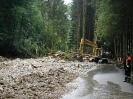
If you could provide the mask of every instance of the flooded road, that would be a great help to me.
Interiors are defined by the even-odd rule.
[[[67,86],[77,86],[77,88],[71,92],[63,96],[61,99],[133,99],[133,85],[129,83],[123,82],[125,75],[124,77],[124,72],[122,71],[118,68],[108,64],[103,64],[105,65],[99,65],[94,67],[88,72],[86,77],[78,78],[72,83],[71,83]]]

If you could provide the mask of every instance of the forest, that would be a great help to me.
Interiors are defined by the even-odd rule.
[[[1,0],[0,3],[0,55],[7,57],[41,57],[47,55],[51,51],[58,51],[67,52],[71,51],[75,52],[79,52],[80,41],[82,37],[83,38],[87,39],[99,45],[98,46],[103,48],[105,52],[111,53],[111,58],[116,58],[120,57],[124,58],[127,51],[133,52],[133,5],[133,0],[73,0],[71,4],[64,4],[64,0]]]

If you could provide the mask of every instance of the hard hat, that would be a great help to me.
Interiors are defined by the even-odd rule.
[[[130,52],[128,50],[127,55],[130,56]]]

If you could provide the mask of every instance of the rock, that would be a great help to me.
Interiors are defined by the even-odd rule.
[[[57,62],[64,63],[65,63],[65,60],[60,60]]]
[[[14,82],[18,84],[22,83],[22,80],[19,78],[14,78]]]
[[[4,82],[4,80],[0,80],[0,84],[3,85],[4,85],[5,80]]]
[[[59,67],[58,72],[63,73],[65,72],[64,68],[60,68]]]
[[[32,84],[28,84],[30,83],[26,84],[27,89],[28,88],[32,87]]]
[[[58,53],[57,57],[56,58],[49,56],[51,57],[45,57],[37,59],[20,59],[20,58],[8,61],[5,61],[0,64],[1,66],[2,63],[5,67],[3,68],[2,66],[2,69],[0,73],[0,98],[3,99],[7,99],[7,94],[9,94],[9,98],[13,97],[13,99],[20,99],[24,98],[29,99],[29,98],[34,99],[45,99],[43,98],[49,99],[59,99],[61,95],[65,93],[63,89],[67,89],[65,86],[79,75],[80,75],[84,72],[91,67],[88,65],[86,69],[86,70],[83,68],[85,64],[78,61],[74,62],[66,62],[63,57],[63,53]]]
[[[0,56],[0,62],[8,61],[8,58],[7,58]]]
[[[3,89],[0,85],[0,91],[3,91]]]
[[[16,90],[18,89],[18,85],[14,84],[12,84],[11,87]]]
[[[38,82],[37,85],[39,87],[44,87],[45,85],[45,83],[43,82]]]
[[[5,86],[7,87],[11,85],[7,82],[8,81],[3,80],[2,81],[1,79],[0,84]]]
[[[30,88],[33,92],[34,91],[36,90],[36,86],[35,88],[34,86]]]

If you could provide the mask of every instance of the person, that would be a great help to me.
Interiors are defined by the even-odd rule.
[[[127,54],[127,56],[125,60],[125,66],[124,64],[125,74],[126,76],[124,82],[130,82],[131,70],[131,63],[132,59],[130,53],[131,52],[127,52],[126,56]]]

